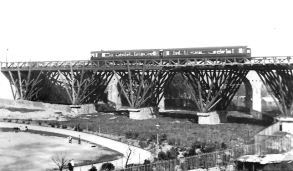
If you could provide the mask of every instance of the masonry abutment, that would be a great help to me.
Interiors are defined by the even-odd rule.
[[[165,98],[163,93],[161,96],[162,97],[160,101],[159,100],[158,108],[159,106],[159,111],[164,111],[165,109]]]
[[[263,84],[260,78],[256,72],[254,71],[250,71],[247,76],[247,78],[249,81],[251,85],[252,89],[252,110],[259,112],[262,112],[262,98],[261,89]],[[248,91],[247,89],[246,91]]]
[[[115,107],[116,109],[120,109],[122,107],[121,98],[118,88],[118,80],[120,79],[119,76],[114,76],[109,83],[106,90],[107,92],[107,96],[108,102],[109,102],[116,106]]]

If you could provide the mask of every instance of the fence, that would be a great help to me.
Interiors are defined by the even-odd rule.
[[[283,153],[287,152],[292,149],[291,146],[293,136],[290,134],[285,134],[283,135],[258,135],[258,143],[256,146],[256,154],[262,154],[260,155],[269,154],[276,154]]]
[[[281,124],[282,123],[279,122],[275,123],[269,127],[263,130],[254,136],[255,140],[256,147],[255,152],[256,150],[256,154],[274,154],[287,152],[293,148],[291,148],[292,140],[293,136],[290,134],[279,134],[273,135],[276,133],[280,131],[281,131]]]
[[[183,170],[189,170],[202,168],[206,169],[216,167],[226,168],[233,164],[235,160],[239,157],[243,155],[248,155],[255,154],[255,146],[256,145],[253,144],[249,145],[245,145],[241,147],[237,148],[229,149],[222,151],[217,151],[212,153],[208,153],[194,156],[183,158],[164,161],[155,162],[155,163],[130,167],[123,169],[119,170],[122,171],[162,171],[160,170],[169,171],[174,171],[180,168]]]

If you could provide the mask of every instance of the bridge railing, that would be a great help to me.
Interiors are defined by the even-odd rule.
[[[229,65],[241,65],[280,64],[289,64],[293,63],[293,56],[275,56],[269,57],[208,57],[203,58],[187,57],[179,57],[157,58],[120,58],[103,58],[95,60],[86,60],[64,61],[42,61],[20,62],[1,62],[1,69],[4,70],[23,69],[21,70],[33,69],[37,70],[42,69],[66,69],[70,68],[77,69],[83,68],[90,69],[104,69],[123,68],[132,67],[151,66],[155,67],[182,66],[206,66]]]

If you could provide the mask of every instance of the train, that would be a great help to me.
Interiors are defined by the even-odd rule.
[[[180,48],[158,49],[147,49],[125,50],[108,50],[92,51],[91,54],[91,59],[93,60],[103,58],[131,58],[135,57],[136,58],[155,58],[174,57],[178,57],[182,56],[183,57],[217,57],[221,56],[232,57],[251,57],[251,49],[246,46],[226,46],[224,47],[212,47],[190,48]]]

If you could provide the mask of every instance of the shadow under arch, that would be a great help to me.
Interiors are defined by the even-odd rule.
[[[244,110],[250,113],[252,109],[252,101],[253,91],[252,86],[250,80],[246,77],[244,77],[243,80],[242,84],[238,91],[241,91],[242,88],[242,90],[245,89],[245,93],[243,94],[245,94],[244,103]]]

